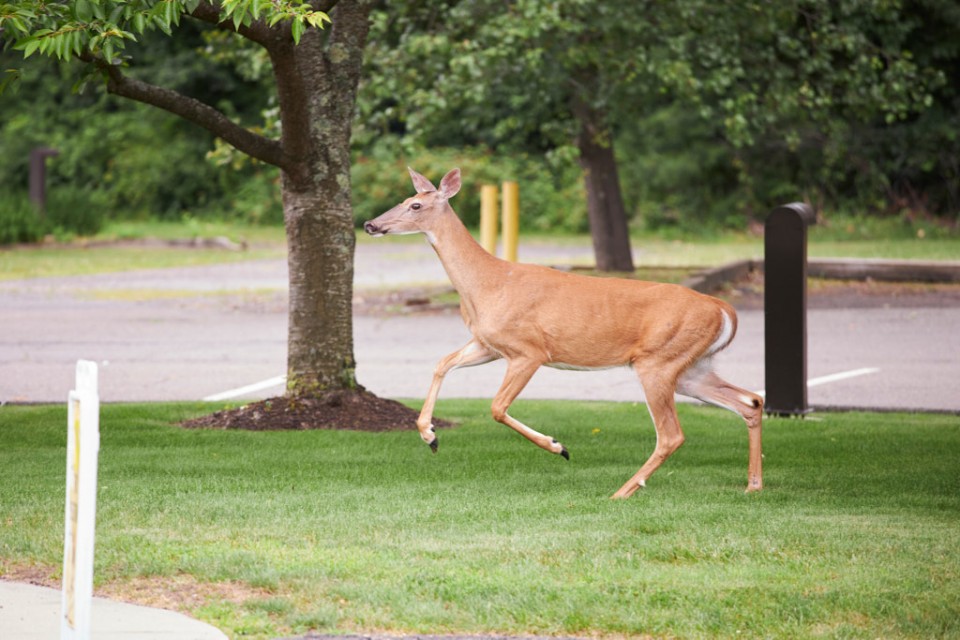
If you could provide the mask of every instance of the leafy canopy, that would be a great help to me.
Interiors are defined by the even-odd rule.
[[[48,2],[44,0],[21,0],[0,5],[0,38],[10,42],[27,57],[37,53],[63,60],[77,58],[102,60],[109,64],[120,64],[127,43],[137,41],[139,35],[157,29],[169,35],[184,14],[192,14],[200,9],[218,11],[218,22],[231,25],[236,32],[259,21],[271,28],[280,25],[288,25],[291,38],[298,43],[307,26],[319,28],[330,22],[329,16],[304,0],[222,0],[215,5],[202,0],[79,0],[64,2]]]
[[[704,119],[719,124],[725,137],[736,147],[749,147],[773,132],[795,147],[803,130],[837,120],[902,122],[932,106],[933,92],[947,81],[941,70],[917,60],[909,44],[922,25],[899,0],[794,0],[789,2],[728,4],[702,0],[662,3],[645,0],[626,5],[578,0],[556,3],[521,0],[510,2],[391,1],[389,9],[375,13],[367,61],[373,72],[365,88],[370,119],[402,120],[409,135],[447,140],[456,135],[493,145],[512,141],[561,144],[577,130],[569,124],[572,92],[611,117],[611,129],[672,99],[694,106]],[[454,130],[435,133],[437,124],[450,121]]]

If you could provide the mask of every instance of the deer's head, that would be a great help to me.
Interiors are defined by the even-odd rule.
[[[374,219],[364,224],[364,231],[375,237],[387,234],[408,234],[421,232],[428,233],[437,218],[449,210],[448,200],[460,191],[461,183],[460,169],[453,169],[444,176],[438,189],[426,178],[412,169],[408,169],[415,189],[417,193]]]

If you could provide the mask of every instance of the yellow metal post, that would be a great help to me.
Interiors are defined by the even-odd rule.
[[[503,182],[502,218],[504,254],[504,259],[515,263],[518,258],[519,208],[519,188],[517,182]]]
[[[480,242],[482,247],[492,255],[496,255],[497,233],[497,210],[498,190],[495,185],[482,185],[481,190],[480,233]]]

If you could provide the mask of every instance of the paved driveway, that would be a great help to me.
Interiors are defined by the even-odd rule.
[[[63,402],[73,385],[73,368],[78,357],[99,362],[102,401],[191,400],[227,395],[254,384],[258,389],[236,397],[257,398],[278,394],[282,388],[275,380],[286,370],[286,264],[280,259],[235,264],[72,277],[0,282],[0,402]],[[815,381],[808,394],[811,404],[887,408],[960,410],[960,307],[920,306],[906,308],[817,309],[809,311],[809,375]],[[355,344],[360,382],[377,394],[394,397],[423,398],[436,360],[465,343],[469,337],[456,312],[428,315],[380,317],[360,314],[355,317]],[[372,288],[443,283],[446,278],[432,250],[421,244],[362,244],[358,247],[356,284],[359,297]],[[628,369],[585,373],[545,369],[538,372],[521,397],[642,400],[641,388]],[[716,359],[719,372],[733,382],[755,390],[763,387],[763,311],[743,310],[737,340]],[[450,373],[441,397],[492,397],[504,372],[502,362]],[[548,263],[583,260],[589,248],[547,248],[533,258]],[[854,376],[831,381],[831,375],[847,373]]]

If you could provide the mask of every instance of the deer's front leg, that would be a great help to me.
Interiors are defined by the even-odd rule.
[[[559,455],[569,460],[569,454],[566,448],[553,438],[537,432],[508,414],[509,407],[529,381],[540,366],[540,362],[532,360],[515,359],[509,361],[507,372],[500,389],[494,399],[492,405],[492,416],[496,421],[509,427],[538,446],[546,450]]]
[[[436,453],[438,446],[437,437],[432,422],[432,418],[435,405],[444,377],[450,371],[457,368],[473,366],[487,363],[500,358],[499,354],[492,351],[474,338],[459,350],[448,355],[440,360],[435,369],[432,382],[423,406],[417,421],[417,426],[421,437]]]

